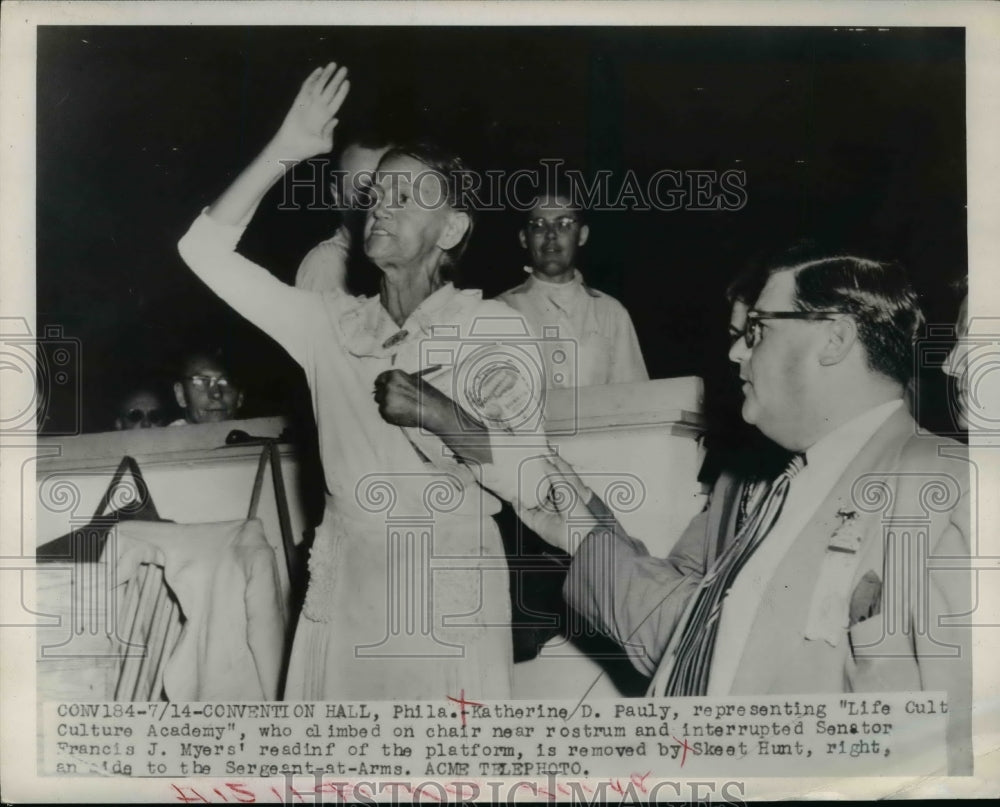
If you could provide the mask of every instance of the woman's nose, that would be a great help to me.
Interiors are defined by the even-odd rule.
[[[374,187],[370,192],[369,201],[370,199],[370,213],[377,218],[383,218],[389,215],[388,194],[384,191]]]

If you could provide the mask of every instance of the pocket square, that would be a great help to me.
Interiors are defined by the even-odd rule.
[[[849,605],[849,624],[852,628],[856,624],[881,613],[882,585],[882,580],[874,571],[870,570],[865,573],[852,593]]]

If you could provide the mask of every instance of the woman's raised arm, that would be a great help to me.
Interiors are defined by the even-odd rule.
[[[339,67],[332,61],[325,68],[317,68],[307,77],[277,133],[254,160],[207,210],[208,215],[218,223],[230,225],[245,225],[266,193],[285,171],[297,163],[332,150],[333,134],[338,121],[336,116],[349,91],[346,67]]]
[[[318,311],[319,296],[288,286],[260,267],[238,254],[236,249],[244,228],[264,195],[285,170],[298,162],[331,149],[337,113],[349,89],[345,70],[332,63],[325,68],[316,70],[306,79],[278,132],[258,156],[206,212],[196,220],[177,246],[181,256],[191,269],[218,295],[243,316],[274,338],[304,367],[308,363],[310,345],[303,326],[309,321],[308,310]]]

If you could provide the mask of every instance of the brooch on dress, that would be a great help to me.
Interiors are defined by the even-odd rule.
[[[404,329],[399,331],[384,341],[383,346],[382,344],[383,349],[388,349],[397,345],[404,341],[410,333]]]

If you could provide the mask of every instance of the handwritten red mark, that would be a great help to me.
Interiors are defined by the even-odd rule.
[[[638,787],[643,794],[649,792],[644,783],[647,778],[651,775],[651,771],[648,771],[640,776],[637,772],[630,774],[630,781]]]
[[[394,803],[400,801],[401,793],[409,794],[413,803],[429,800],[436,803],[449,802],[449,797],[436,794],[428,783],[413,786],[406,781],[380,781],[377,791],[366,783],[334,782],[322,782],[314,788],[299,790],[288,784],[283,795],[275,786],[266,787],[261,793],[254,784],[239,782],[226,782],[224,787],[201,791],[188,785],[169,784],[176,802],[213,804],[221,802],[260,803],[271,796],[274,802],[285,804],[323,803],[322,795],[334,795],[340,804],[360,800],[370,804],[380,794],[388,790]],[[520,787],[528,788],[533,796],[550,801],[558,801],[559,795],[570,796],[575,792],[558,781],[554,792],[534,782],[522,781],[514,784],[508,795],[515,795]],[[642,793],[650,792],[645,783],[652,771],[643,774],[631,773],[625,785],[619,778],[606,780],[612,791],[622,795],[637,788]],[[466,801],[464,789],[471,785],[467,782],[447,782],[436,786],[454,797],[456,802]],[[584,781],[578,781],[576,785],[591,794],[597,792]]]
[[[176,794],[176,799],[184,803],[200,802],[201,803],[211,803],[208,799],[203,796],[193,787],[179,787],[175,784],[170,784]]]
[[[446,696],[448,700],[460,704],[460,715],[463,728],[466,726],[466,718],[467,712],[465,707],[468,705],[477,706],[483,706],[482,703],[465,699],[464,689],[460,689],[460,697],[457,699],[451,696]]]
[[[439,796],[435,795],[424,788],[423,784],[417,786],[413,792],[418,799],[423,796],[426,796],[432,799],[432,800],[440,803],[442,800]]]
[[[682,754],[681,767],[683,767],[685,763],[688,751],[694,752],[689,744],[686,739],[682,741],[671,735],[675,742],[682,746],[683,751]]]

